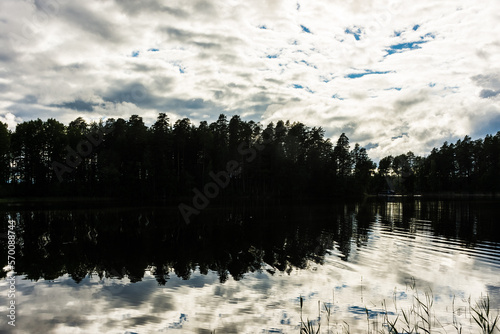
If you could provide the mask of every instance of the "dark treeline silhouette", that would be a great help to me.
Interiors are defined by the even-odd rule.
[[[487,240],[498,243],[500,236],[497,232],[497,204],[493,202],[465,201],[407,201],[396,203],[377,200],[366,200],[362,202],[351,201],[305,202],[249,201],[230,202],[220,207],[205,210],[193,224],[186,225],[175,207],[140,208],[136,207],[90,206],[62,206],[58,203],[51,207],[45,204],[13,209],[9,207],[0,213],[4,222],[11,218],[17,221],[14,228],[19,243],[16,247],[16,273],[30,279],[55,279],[68,273],[77,283],[92,273],[101,277],[129,278],[133,282],[140,281],[149,267],[160,284],[165,284],[173,273],[187,280],[195,270],[207,275],[208,271],[216,271],[222,283],[230,276],[237,280],[243,278],[245,273],[265,270],[271,274],[278,272],[289,273],[296,268],[304,269],[312,263],[323,263],[327,252],[334,251],[343,261],[350,261],[357,248],[366,247],[378,215],[381,228],[388,231],[402,229],[420,235],[430,232],[451,240],[460,239],[463,247],[473,248],[478,241]],[[5,238],[0,244],[0,249],[7,254],[8,244]],[[419,223],[414,221],[415,216],[433,223]],[[7,224],[1,224],[0,233],[7,233]],[[1,279],[8,273],[2,271]]]
[[[155,123],[148,129],[141,117],[134,115],[127,121],[123,119],[109,119],[105,122],[88,124],[80,117],[67,126],[53,119],[45,121],[38,119],[18,124],[14,132],[10,133],[5,126],[0,126],[1,184],[3,195],[66,196],[126,196],[164,198],[177,198],[181,196],[193,196],[192,189],[196,187],[202,189],[207,182],[213,181],[213,175],[227,170],[228,161],[238,166],[229,173],[231,180],[224,192],[231,195],[260,196],[291,196],[297,194],[328,196],[336,194],[358,194],[369,191],[370,178],[376,166],[369,158],[365,149],[356,144],[351,151],[347,136],[342,134],[335,145],[324,137],[324,130],[320,127],[310,128],[299,122],[279,121],[266,126],[234,116],[228,121],[225,115],[220,115],[217,121],[209,124],[205,120],[195,127],[187,117],[171,124],[166,114],[161,113]]]
[[[466,193],[481,193],[494,194],[500,192],[500,131],[495,135],[488,135],[483,139],[472,140],[468,135],[454,144],[446,142],[439,148],[434,148],[428,156],[424,157],[415,156],[411,151],[395,157],[389,156],[380,160],[376,177],[379,189],[385,185],[400,193],[438,193],[443,192]]]
[[[231,182],[222,192],[228,195],[283,197],[300,195],[325,197],[376,193],[388,189],[403,193],[418,193],[448,191],[461,192],[497,192],[500,188],[500,134],[473,141],[468,136],[454,144],[445,143],[440,149],[435,149],[426,157],[419,157],[410,152],[395,157],[389,156],[381,159],[378,168],[368,156],[366,149],[357,144],[351,149],[348,137],[342,132],[335,144],[325,137],[322,127],[309,127],[299,122],[279,121],[266,126],[234,116],[228,121],[225,115],[220,115],[217,121],[210,123],[203,121],[196,127],[187,117],[172,124],[166,114],[160,113],[155,123],[148,128],[139,116],[133,114],[128,121],[120,118],[88,124],[79,117],[67,126],[54,119],[29,121],[18,124],[14,132],[9,131],[5,124],[0,125],[0,196],[77,196],[122,197],[176,199],[183,196],[193,196],[193,188],[201,189],[219,173],[227,171],[229,161],[234,168],[228,172]]]

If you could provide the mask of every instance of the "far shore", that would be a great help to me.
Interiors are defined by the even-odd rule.
[[[0,205],[13,205],[32,204],[55,203],[70,203],[93,204],[98,203],[103,205],[121,202],[133,202],[154,204],[165,204],[176,205],[181,202],[188,201],[193,198],[189,196],[180,196],[177,198],[166,198],[168,199],[154,198],[142,199],[122,197],[88,197],[82,196],[78,197],[65,197],[49,196],[45,197],[35,196],[30,196],[26,197],[8,197],[0,198]],[[344,196],[340,195],[329,198],[322,197],[320,198],[307,197],[302,199],[308,202],[316,200],[321,201],[330,200],[347,200],[367,198],[388,198],[392,199],[405,198],[436,199],[500,199],[500,193],[469,193],[447,192],[434,192],[432,193],[410,194],[365,194],[365,196]],[[230,196],[234,199],[245,200],[288,200],[291,198],[283,198],[279,196],[269,196],[261,197],[245,196],[237,197]],[[225,197],[221,195],[221,200]]]
[[[447,192],[434,192],[432,193],[406,194],[373,194],[367,195],[367,197],[392,198],[412,198],[435,199],[461,199],[492,198],[496,198],[494,199],[500,198],[500,193],[469,193]]]

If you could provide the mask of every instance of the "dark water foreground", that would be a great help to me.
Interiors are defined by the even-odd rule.
[[[463,201],[433,201],[402,199],[395,202],[374,199],[361,202],[292,202],[229,203],[209,207],[188,225],[180,217],[177,207],[135,207],[116,204],[75,206],[45,205],[4,206],[1,233],[8,233],[8,219],[15,220],[16,250],[16,333],[154,333],[158,332],[201,333],[298,333],[300,320],[299,296],[304,297],[303,318],[318,319],[318,300],[332,308],[331,332],[341,332],[340,323],[348,322],[353,333],[358,327],[366,332],[366,307],[373,322],[382,321],[382,300],[389,305],[410,303],[413,291],[407,287],[414,282],[423,291],[432,291],[436,316],[445,318],[453,303],[458,310],[466,305],[468,297],[475,298],[489,294],[493,310],[500,308],[500,202],[487,200]],[[12,329],[7,323],[9,300],[6,292],[0,295],[0,329]],[[3,266],[7,265],[8,244],[5,235],[0,240],[4,261]],[[0,289],[8,292],[7,272],[3,271]],[[470,322],[464,313],[462,322]]]

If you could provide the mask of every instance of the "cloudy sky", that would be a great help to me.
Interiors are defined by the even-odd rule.
[[[188,116],[196,125],[200,120],[214,121],[221,112],[230,117],[235,114],[266,124],[280,119],[304,122],[308,126],[322,126],[334,142],[343,131],[351,140],[369,148],[369,155],[374,159],[411,150],[418,154],[425,154],[446,140],[453,141],[469,133],[474,139],[500,130],[500,6],[499,0],[387,1],[304,1],[300,0],[246,1],[225,0],[215,1],[98,0],[88,1],[53,0],[1,0],[0,5],[0,119],[14,129],[17,123],[36,118],[54,118],[66,124],[80,115],[91,121],[106,117],[124,117],[139,114],[149,126],[160,112],[166,112],[173,121]]]

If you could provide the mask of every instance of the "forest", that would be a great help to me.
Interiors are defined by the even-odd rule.
[[[357,144],[351,145],[345,133],[340,134],[336,143],[331,142],[321,127],[309,127],[300,122],[280,121],[265,126],[257,122],[242,120],[237,114],[229,119],[222,114],[212,124],[202,120],[197,127],[186,117],[172,124],[165,113],[160,113],[155,123],[148,127],[140,116],[134,115],[127,120],[121,118],[89,123],[80,117],[66,125],[54,119],[25,121],[17,125],[14,131],[9,131],[6,124],[0,124],[0,197],[52,196],[59,197],[101,197],[175,200],[192,197],[194,189],[201,189],[219,175],[226,177],[219,192],[225,196],[243,196],[267,198],[360,196],[390,191],[402,194],[455,193],[497,193],[500,189],[500,131],[483,139],[472,140],[468,135],[454,144],[445,142],[440,148],[434,148],[427,156],[421,157],[412,153],[383,157],[377,166],[369,157],[366,149]]]

